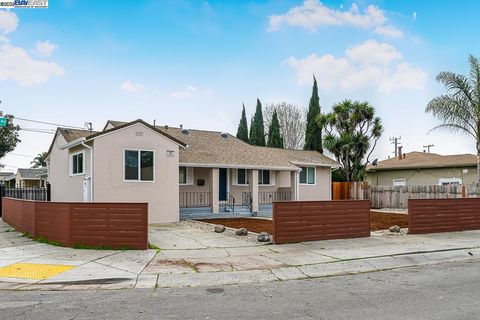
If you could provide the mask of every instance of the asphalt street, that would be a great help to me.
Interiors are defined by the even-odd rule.
[[[480,262],[453,263],[353,275],[249,285],[237,285],[217,287],[199,288],[141,290],[141,289],[95,291],[0,291],[0,319],[48,319],[52,320],[63,319],[480,319]]]

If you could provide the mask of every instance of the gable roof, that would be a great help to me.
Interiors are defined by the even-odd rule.
[[[366,170],[371,172],[376,171],[405,169],[435,168],[477,166],[477,157],[472,154],[446,155],[441,155],[433,153],[418,152],[413,152],[405,153],[405,158],[399,159],[396,157],[381,161],[375,166],[369,165]]]
[[[67,143],[68,143],[77,139],[87,137],[93,134],[97,133],[97,131],[93,131],[77,129],[72,129],[68,128],[58,127],[57,129],[54,137],[47,152],[47,157],[48,157],[53,147],[55,140],[60,133],[63,136]]]
[[[180,150],[179,158],[180,164],[193,166],[216,167],[255,168],[298,170],[298,165],[311,165],[333,167],[338,166],[337,162],[315,151],[291,150],[265,147],[253,146],[229,134],[223,134],[218,131],[213,131],[189,129],[187,134],[183,132],[181,128],[162,126],[156,126],[157,129],[179,140],[183,141],[187,144],[186,148]],[[110,124],[115,127],[123,126],[125,122],[109,120]]]
[[[47,171],[47,168],[19,168],[18,171],[18,175],[19,175],[21,179],[36,180],[40,179],[41,174],[42,175],[45,175]]]
[[[88,141],[89,140],[96,138],[105,134],[107,134],[135,124],[141,124],[158,133],[173,141],[181,146],[186,147],[187,145],[181,140],[173,136],[146,122],[141,119],[138,119],[130,122],[125,122],[121,123],[117,121],[115,126],[110,119],[105,127],[107,127],[108,123],[112,123],[113,127],[90,135],[86,137]]]

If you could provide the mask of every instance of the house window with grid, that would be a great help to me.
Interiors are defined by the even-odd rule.
[[[125,181],[154,181],[154,151],[140,150],[125,150],[124,155],[124,177]]]
[[[315,167],[301,167],[300,175],[299,180],[300,184],[305,184],[314,185],[316,180],[315,173]]]
[[[238,169],[237,172],[237,184],[240,185],[248,185],[248,170],[246,169]]]

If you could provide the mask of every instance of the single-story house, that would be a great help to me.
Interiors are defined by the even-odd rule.
[[[380,161],[375,165],[369,165],[366,171],[367,175],[366,180],[373,186],[398,186],[421,185],[474,184],[477,180],[477,158],[474,154],[441,155],[433,153],[421,152],[416,152],[402,153],[400,148],[397,156],[386,160]]]
[[[15,187],[15,177],[16,177],[15,173],[11,172],[0,172],[0,183],[8,188]]]
[[[19,168],[15,176],[15,186],[18,188],[35,188],[46,187],[47,179],[47,168]]]
[[[52,201],[136,202],[149,202],[149,223],[156,223],[178,221],[181,214],[186,214],[195,209],[210,213],[245,210],[255,213],[264,205],[270,205],[274,201],[299,200],[331,200],[331,170],[339,165],[335,161],[315,151],[291,150],[252,146],[227,133],[162,126],[154,126],[140,119],[130,122],[108,121],[103,130],[98,132],[63,128],[58,128],[48,152],[47,162]]]

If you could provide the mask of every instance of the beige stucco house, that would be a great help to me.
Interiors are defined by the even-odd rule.
[[[130,122],[108,121],[103,130],[98,132],[59,128],[48,153],[47,162],[52,201],[137,202],[149,202],[150,223],[179,221],[180,216],[200,212],[204,213],[239,212],[256,212],[276,201],[299,200],[331,200],[331,170],[338,166],[335,161],[315,151],[291,150],[252,146],[227,133],[160,126],[153,126],[141,120]]]
[[[37,188],[46,187],[46,183],[47,181],[46,176],[47,168],[19,168],[15,176],[15,187],[20,188]]]
[[[429,185],[463,184],[468,185],[476,183],[477,179],[477,163],[476,156],[471,154],[447,155],[441,155],[432,153],[420,152],[411,152],[402,154],[400,149],[399,156],[382,161],[375,166],[371,165],[367,167],[367,180],[371,186],[392,186]]]

